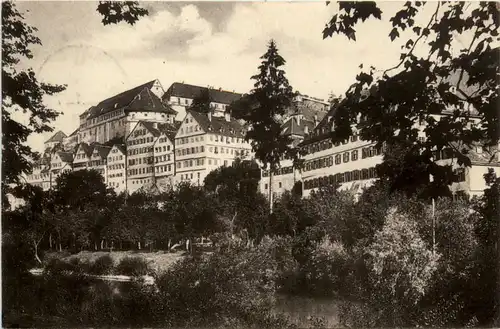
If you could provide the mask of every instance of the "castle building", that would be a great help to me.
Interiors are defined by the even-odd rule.
[[[202,87],[183,83],[175,82],[169,88],[162,97],[163,102],[178,112],[177,120],[183,120],[186,114],[186,111],[195,99],[203,94],[203,92],[208,92],[211,100],[211,108],[214,112],[214,116],[221,116],[226,110],[231,103],[241,98],[243,96],[238,93],[222,90],[221,88],[217,89],[210,87]]]
[[[177,113],[173,109],[162,103],[161,98],[164,92],[159,80],[154,80],[126,91],[102,101],[95,106],[93,106],[80,115],[80,125],[78,131],[78,142],[94,143],[95,142],[103,144],[113,139],[119,138],[124,139],[130,132],[138,121],[150,122],[173,123]]]

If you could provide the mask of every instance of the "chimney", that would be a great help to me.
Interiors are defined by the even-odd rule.
[[[305,125],[304,129],[304,133],[305,135],[309,134],[309,129],[307,125]]]
[[[212,119],[212,111],[209,111],[207,115],[208,117],[208,119],[211,123]]]
[[[230,113],[227,111],[224,113],[225,119],[228,123],[229,122],[231,121],[230,117]]]

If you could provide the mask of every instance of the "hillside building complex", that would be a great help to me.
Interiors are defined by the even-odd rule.
[[[102,101],[80,115],[79,127],[69,136],[58,130],[45,144],[46,151],[39,161],[34,164],[32,173],[26,178],[28,182],[47,190],[54,186],[57,178],[62,173],[74,170],[93,169],[102,174],[104,183],[118,193],[124,192],[131,193],[138,191],[165,191],[182,182],[201,185],[208,174],[219,167],[232,165],[236,158],[251,160],[253,156],[251,144],[245,140],[246,126],[227,111],[229,105],[244,96],[238,93],[174,82],[166,92],[158,80],[153,80]],[[272,187],[275,197],[295,187],[301,189],[304,196],[326,185],[340,184],[342,189],[348,189],[358,194],[377,179],[376,165],[383,161],[383,150],[376,148],[373,142],[361,140],[356,133],[343,143],[332,143],[330,136],[334,128],[333,120],[336,110],[344,103],[338,99],[333,99],[328,102],[312,97],[298,94],[282,122],[282,133],[290,137],[293,146],[301,149],[303,164],[301,169],[295,168],[291,160],[283,159],[278,170],[273,173]],[[435,156],[438,163],[452,163],[459,174],[459,180],[451,186],[452,192],[462,191],[470,195],[481,194],[485,187],[483,175],[491,166],[500,174],[499,153],[491,162],[491,154],[480,147],[470,151],[472,166],[468,168],[461,168],[448,157],[446,150]],[[208,92],[210,99],[210,108],[207,113],[196,112],[189,107],[198,96]],[[263,194],[268,195],[271,187],[268,170],[262,170],[260,189]],[[425,139],[424,128],[419,126],[419,138]]]

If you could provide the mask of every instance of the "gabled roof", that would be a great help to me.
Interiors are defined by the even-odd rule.
[[[115,147],[121,152],[124,154],[126,154],[126,145],[122,144],[116,144],[112,146]]]
[[[73,161],[73,154],[69,152],[64,152],[61,151],[57,152],[57,154],[61,159],[63,162],[70,163]]]
[[[159,130],[155,127],[155,123],[144,121],[138,121],[137,123],[132,130],[131,130],[126,139],[128,139],[137,128],[137,127],[142,126],[148,130],[154,137],[158,137],[161,134]]]
[[[158,130],[162,133],[166,135],[173,143],[175,139],[175,136],[180,126],[181,125],[176,124],[164,123],[166,124],[162,124],[158,125]]]
[[[142,121],[138,122],[143,125],[154,137],[158,137],[161,134],[159,130],[155,127],[154,123],[150,122]]]
[[[197,97],[204,91],[208,89],[211,98],[213,102],[225,104],[230,104],[234,101],[242,97],[242,95],[238,93],[226,91],[219,89],[215,89],[176,82],[171,85],[162,98],[166,103],[171,96],[178,97],[193,99]]]
[[[177,112],[161,103],[161,100],[151,92],[151,89],[157,80],[153,80],[146,83],[123,92],[102,101],[95,106],[93,106],[83,113],[80,117],[87,115],[87,119],[91,119],[93,118],[121,108],[128,107],[132,111],[136,110],[147,111],[163,112],[171,114],[176,114]]]
[[[225,117],[216,117],[212,115],[210,121],[207,114],[200,113],[195,111],[188,110],[187,112],[190,113],[204,131],[208,133],[214,133],[225,136],[243,138],[246,132],[243,126],[235,119],[231,117],[230,121],[226,121]]]
[[[78,152],[78,151],[81,147],[87,156],[88,157],[90,157],[92,153],[92,147],[90,146],[86,143],[82,142],[76,148],[75,153]]]
[[[64,132],[60,131],[57,131],[53,136],[48,139],[45,143],[60,142],[62,142],[64,138],[68,137],[67,136]]]
[[[111,147],[95,143],[95,144],[92,145],[92,153],[97,150],[98,153],[101,158],[106,158],[111,149]]]
[[[143,111],[152,112],[162,112],[173,115],[177,115],[177,111],[173,110],[171,107],[164,104],[162,102],[155,94],[151,92],[150,88],[144,88],[133,98],[127,108],[128,111],[138,111],[145,112]]]
[[[314,128],[314,122],[307,120],[304,117],[299,120],[298,116],[291,116],[282,126],[282,131],[284,135],[291,135],[304,136],[305,134],[305,127],[307,127],[309,132],[311,132]]]
[[[311,102],[307,103],[303,101],[293,102],[292,106],[289,108],[288,113],[290,115],[302,114],[305,119],[314,122],[315,118],[317,119],[317,122],[319,122],[325,117],[326,113],[323,109],[323,105],[319,106],[316,106],[310,103]]]

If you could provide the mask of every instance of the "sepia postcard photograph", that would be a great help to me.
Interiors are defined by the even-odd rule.
[[[63,1],[38,1],[1,1],[2,121],[1,211],[2,326],[6,328],[204,328],[227,329],[428,328],[500,328],[500,2],[460,1]]]

